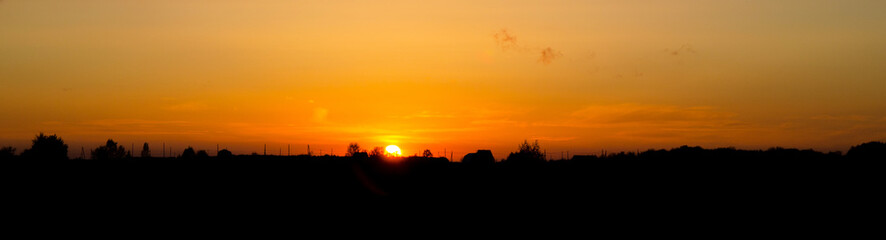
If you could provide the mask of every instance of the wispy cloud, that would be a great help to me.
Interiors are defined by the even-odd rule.
[[[570,129],[576,133],[604,136],[609,139],[664,141],[683,139],[692,139],[715,138],[722,134],[745,130],[751,128],[748,124],[736,119],[736,114],[719,110],[712,107],[691,107],[668,105],[640,104],[612,104],[610,105],[594,105],[583,107],[561,117],[548,120],[533,122],[529,125],[536,128]]]
[[[529,126],[529,123],[524,121],[520,121],[508,119],[481,119],[475,120],[470,122],[470,124],[482,126],[506,127],[519,127],[524,128]]]
[[[875,121],[877,118],[873,116],[861,115],[818,115],[810,118],[810,119],[815,120],[827,120],[850,121],[863,122],[868,121]]]
[[[542,136],[538,136],[536,137],[532,137],[529,139],[534,140],[545,141],[554,142],[558,142],[569,141],[577,139],[577,137],[556,137]]]
[[[674,49],[665,49],[665,52],[672,56],[676,56],[688,54],[695,54],[696,52],[694,48],[691,45],[685,44],[678,47],[680,48]]]
[[[185,103],[180,103],[167,106],[167,107],[164,108],[169,111],[184,112],[191,112],[207,110],[209,109],[209,105],[199,102],[183,102]]]
[[[864,115],[819,115],[808,118],[812,122],[800,121],[795,123],[796,127],[801,129],[805,128],[809,131],[819,132],[820,135],[825,136],[829,139],[840,138],[854,138],[858,136],[872,136],[871,139],[862,139],[862,141],[871,140],[876,140],[878,135],[881,138],[886,136],[886,116]]]
[[[99,119],[94,120],[75,122],[59,122],[57,121],[43,122],[42,125],[51,126],[55,129],[75,135],[172,135],[190,135],[207,133],[208,131],[194,128],[198,126],[188,121],[156,120],[139,119]]]
[[[711,107],[695,106],[697,107],[685,107],[666,105],[616,104],[618,105],[605,105],[589,106],[569,114],[574,118],[589,122],[611,124],[644,122],[649,123],[695,122],[701,122],[722,121],[732,118],[735,114],[719,111]]]
[[[390,117],[397,118],[409,119],[420,118],[455,118],[455,116],[450,114],[445,114],[437,112],[427,111],[421,111],[421,112],[413,114],[398,116],[392,116]]]
[[[541,50],[541,54],[538,60],[540,62],[544,64],[549,64],[554,60],[560,57],[562,57],[563,54],[559,51],[557,51],[549,47],[548,47]]]
[[[146,126],[169,125],[180,125],[187,124],[187,121],[173,121],[155,120],[133,119],[99,119],[101,120],[96,120],[81,122],[85,125],[104,126],[123,126],[127,127],[138,126]]]
[[[530,52],[539,54],[538,62],[539,62],[545,65],[551,64],[554,60],[563,56],[562,52],[549,47],[542,48],[538,47],[528,47],[517,43],[517,37],[513,33],[506,29],[502,29],[494,34],[492,35],[497,45],[505,51],[515,50],[521,52]]]
[[[494,38],[497,44],[504,50],[509,50],[518,49],[517,41],[516,37],[512,34],[506,29],[501,29],[501,30],[493,35]]]
[[[315,108],[313,113],[312,120],[315,122],[320,123],[325,122],[329,113],[329,110],[325,108],[323,108],[317,107],[319,108]]]

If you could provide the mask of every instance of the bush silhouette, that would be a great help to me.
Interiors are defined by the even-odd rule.
[[[529,145],[528,141],[524,140],[523,144],[520,144],[518,148],[518,152],[510,153],[506,161],[510,163],[522,164],[541,163],[545,162],[545,156],[541,151],[537,139],[533,144]]]
[[[6,160],[11,159],[15,157],[15,153],[16,149],[13,147],[10,146],[6,147],[0,148],[0,160]]]
[[[196,158],[199,159],[204,159],[204,160],[209,158],[209,157],[208,153],[204,150],[199,150],[196,154]]]
[[[191,147],[190,146],[184,150],[180,158],[185,159],[195,159],[197,155],[195,150]]]
[[[95,149],[91,153],[91,158],[94,160],[116,160],[123,159],[127,157],[127,152],[123,146],[118,146],[118,144],[111,139],[109,139],[104,146],[101,146]]]
[[[846,156],[850,159],[859,160],[886,160],[886,143],[880,142],[870,142],[851,147]]]
[[[23,158],[35,160],[46,160],[50,161],[55,160],[67,160],[68,147],[61,138],[55,135],[44,135],[43,133],[39,133],[32,142],[32,147],[23,151],[22,156]]]
[[[233,158],[233,156],[232,152],[226,149],[221,149],[217,154],[217,158],[222,159],[229,159]]]
[[[422,156],[426,158],[430,158],[434,156],[433,155],[432,153],[429,149],[425,149],[423,152]]]

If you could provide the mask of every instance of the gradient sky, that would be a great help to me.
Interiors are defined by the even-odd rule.
[[[24,150],[37,132],[60,135],[69,145],[72,158],[113,138],[127,147],[148,142],[159,156],[162,142],[179,154],[187,145],[213,151],[217,143],[237,154],[261,153],[264,143],[274,155],[291,144],[293,154],[303,154],[308,143],[315,152],[342,154],[350,141],[369,147],[397,144],[409,155],[430,148],[435,154],[455,150],[456,159],[478,149],[491,149],[499,160],[525,139],[536,140],[556,159],[564,151],[582,154],[692,145],[754,149],[776,146],[844,151],[863,142],[886,138],[886,1],[725,1],[237,1],[5,0],[0,3],[0,144]]]

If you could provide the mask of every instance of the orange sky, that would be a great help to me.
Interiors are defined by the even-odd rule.
[[[0,0],[0,141],[0,145],[12,145],[23,151],[37,132],[60,135],[69,144],[71,157],[113,138],[126,146],[148,142],[157,156],[162,142],[178,153],[188,145],[212,151],[217,143],[237,154],[261,152],[264,143],[275,154],[291,143],[293,154],[303,154],[308,143],[315,152],[342,154],[350,141],[368,147],[398,144],[408,156],[430,148],[435,154],[454,150],[458,157],[478,149],[492,149],[496,158],[503,158],[525,139],[536,140],[555,158],[563,151],[578,154],[697,145],[712,147],[766,148],[776,146],[845,151],[851,145],[886,138],[886,18],[884,1],[207,1],[95,1]]]

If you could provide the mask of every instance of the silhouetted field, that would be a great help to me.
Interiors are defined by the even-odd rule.
[[[284,203],[328,199],[428,199],[457,202],[461,204],[484,204],[484,199],[557,200],[592,200],[603,205],[659,207],[677,206],[749,208],[767,206],[809,207],[835,200],[869,201],[878,195],[883,186],[882,179],[884,149],[882,143],[870,143],[854,147],[847,155],[778,148],[762,151],[684,147],[667,150],[652,150],[639,153],[621,153],[604,156],[575,156],[570,160],[550,161],[518,160],[514,154],[503,162],[452,162],[444,158],[407,157],[399,158],[370,157],[362,153],[352,157],[320,156],[277,156],[243,155],[223,157],[181,158],[129,158],[117,160],[77,160],[45,161],[15,157],[3,161],[3,170],[18,196],[42,196],[37,201],[56,201],[60,198],[73,200],[108,201],[168,202],[201,204],[246,202],[255,203]]]
[[[539,221],[566,220],[585,223],[589,220],[615,225],[626,222],[647,221],[659,225],[692,223],[691,228],[742,228],[749,223],[777,227],[800,222],[829,225],[836,221],[849,222],[854,226],[871,225],[858,216],[868,215],[882,203],[883,162],[886,158],[886,143],[872,142],[852,147],[846,154],[775,148],[766,150],[706,149],[686,146],[674,149],[573,157],[567,160],[547,161],[538,144],[523,143],[503,161],[496,161],[489,150],[481,150],[464,156],[461,163],[444,158],[422,157],[385,157],[376,150],[367,153],[354,144],[349,147],[348,156],[291,156],[233,155],[227,150],[218,151],[217,157],[189,148],[176,158],[154,158],[145,143],[141,157],[136,157],[112,141],[90,152],[91,159],[67,160],[67,147],[59,137],[40,134],[35,138],[33,146],[19,155],[10,147],[0,149],[0,169],[6,181],[4,204],[20,222],[66,221],[81,222],[83,217],[99,214],[105,219],[158,219],[157,224],[173,221],[188,225],[189,218],[170,217],[186,215],[199,218],[228,219],[235,215],[238,221],[301,219],[307,212],[348,222],[355,216],[364,216],[370,222],[394,212],[407,212],[411,219],[449,219],[472,220],[481,216]],[[727,226],[722,221],[741,223]]]

